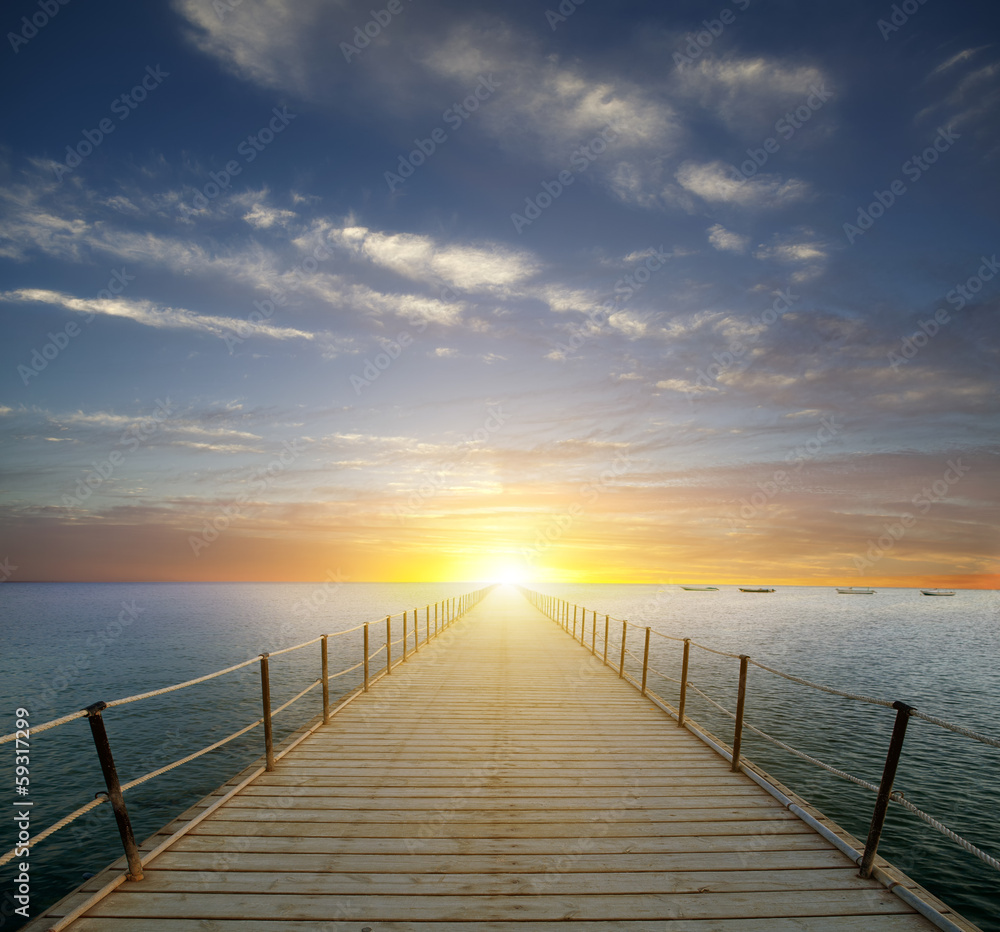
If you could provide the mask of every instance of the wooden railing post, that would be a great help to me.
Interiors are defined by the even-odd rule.
[[[747,655],[740,655],[740,670],[736,716],[731,767],[732,772],[740,772],[740,756],[745,705],[747,675],[749,658]]]
[[[580,642],[582,646],[584,644],[586,621],[586,610],[584,607],[581,611],[581,625]]]
[[[574,603],[573,609],[572,632],[572,636],[575,640],[576,634],[577,616],[577,612],[578,606]]]
[[[407,658],[408,640],[407,613],[405,610],[403,616],[403,661],[405,662]]]
[[[391,674],[391,653],[392,649],[391,624],[391,615],[388,615],[386,619],[386,641],[387,663],[386,670],[387,674]]]
[[[645,636],[642,679],[641,691],[641,695],[645,696],[646,690],[648,663],[650,639],[651,628],[647,625]]]
[[[678,711],[678,727],[682,727],[684,723],[685,710],[689,663],[690,645],[690,638],[685,638],[684,643],[682,665],[682,670]]]
[[[606,614],[605,623],[604,641],[603,660],[604,664],[607,665],[607,661],[609,641],[609,615]]]
[[[101,700],[86,709],[93,739],[107,788],[109,801],[112,807],[127,860],[128,870],[125,878],[131,881],[141,881],[143,877],[141,859],[125,804],[121,787],[102,716],[103,710],[107,708],[107,704]]]
[[[263,721],[265,745],[266,771],[274,771],[274,757],[273,748],[269,676],[268,653],[264,652],[260,656],[261,689],[262,695]]]
[[[365,693],[369,690],[369,623],[365,623],[363,631],[364,636],[363,640],[364,658],[363,662],[364,688]]]
[[[430,628],[430,605],[428,604],[425,610],[425,621],[426,633],[425,644],[429,641],[431,637]]]
[[[620,667],[619,674],[620,678],[623,678],[624,672],[626,649],[627,621],[623,619],[622,626],[622,639],[621,646]]]
[[[597,613],[594,609],[592,624],[592,643],[591,645],[592,655],[596,655],[596,640],[597,618]]]
[[[873,865],[886,816],[907,727],[909,718],[915,708],[897,700],[891,705],[897,712],[874,810],[860,867],[860,876],[867,879],[871,876]]]
[[[437,601],[434,605],[434,632],[435,638],[438,634],[438,605]]]
[[[321,668],[322,690],[323,718],[323,723],[328,723],[330,718],[329,707],[328,657],[328,635],[321,635]]]
[[[419,636],[419,611],[415,608],[413,612],[414,627],[415,651],[419,651],[420,647]]]

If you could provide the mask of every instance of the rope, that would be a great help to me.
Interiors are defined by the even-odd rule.
[[[842,697],[885,707],[892,708],[892,701],[884,700],[847,692],[818,684],[771,668],[751,658],[749,662],[766,671],[789,680],[824,692]]]
[[[845,771],[840,770],[786,744],[748,723],[744,720],[744,727],[763,738],[771,742],[792,754],[844,779],[877,793],[879,789],[878,786],[855,776]]]
[[[1000,739],[994,738],[989,736],[948,722],[917,710],[911,710],[911,717],[915,717],[973,739],[994,747],[1000,747]]]
[[[1000,870],[1000,861],[965,839],[911,803],[900,792],[893,792],[889,798],[906,809],[994,869]],[[744,721],[744,727],[798,757],[816,765],[829,772],[876,793],[879,791],[879,786],[842,771],[790,746]],[[735,715],[713,700],[690,682],[688,686],[735,721]]]
[[[877,793],[879,787],[825,763],[785,743],[762,731],[744,720],[744,728],[749,730],[782,748],[792,754],[816,765],[834,774]],[[735,721],[736,715],[722,706],[689,681],[688,686],[722,712]]]
[[[95,799],[76,810],[38,834],[31,837],[27,843],[18,845],[0,857],[0,866],[7,863],[15,857],[15,852],[25,847],[30,848],[42,841],[72,822],[79,817],[107,800],[106,796],[102,796]]]
[[[344,635],[359,630],[365,626],[365,622],[350,628],[342,631],[330,633],[327,637],[334,637]],[[374,622],[370,622],[370,624],[377,624],[385,621],[381,618]]]
[[[263,719],[261,718],[215,743],[174,762],[126,783],[121,786],[123,792],[171,770],[214,750],[257,727],[262,724]]]
[[[682,642],[686,639],[678,637],[666,635],[654,629],[650,628],[653,634],[665,639],[675,641]]]
[[[164,694],[206,681],[227,673],[234,671],[255,663],[259,662],[259,657],[254,657],[243,662],[201,677],[160,689],[108,702],[106,707],[110,708]]]
[[[317,637],[309,641],[293,646],[279,650],[268,652],[268,656],[271,657],[297,650],[303,647],[316,643],[322,639],[322,637]]]
[[[967,851],[995,869],[1000,870],[1000,861],[980,849],[911,803],[898,793],[892,793],[891,799],[958,844]]]
[[[86,717],[88,713],[84,710],[80,710],[42,724],[37,726],[31,726],[31,730],[32,734],[36,734],[80,718]],[[7,743],[16,739],[17,731],[0,737],[0,744]]]
[[[327,678],[331,680],[357,669],[363,665],[363,661],[356,664],[337,673],[331,675]]]
[[[271,712],[272,717],[283,711],[299,699],[301,698],[321,683],[321,680],[316,680],[295,696]]]
[[[687,686],[701,696],[712,705],[735,721],[736,716],[701,690],[691,682],[689,681]]]
[[[371,654],[369,656],[369,660],[373,659],[378,656],[378,654],[385,650],[386,645],[384,644]]]
[[[708,647],[692,640],[691,645],[714,654],[735,659],[741,659],[739,654],[723,651]]]
[[[657,675],[670,682],[676,683],[680,684],[680,680],[669,676],[663,673],[651,665],[647,665],[647,669],[651,672]]]

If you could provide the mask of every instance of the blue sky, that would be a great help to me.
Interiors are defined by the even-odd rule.
[[[543,579],[936,582],[997,587],[996,420],[1000,118],[998,15],[987,2],[863,3],[485,3],[186,0],[140,4],[36,1],[5,6],[2,66],[7,117],[0,147],[0,424],[0,551],[10,579],[367,579],[476,578],[504,573]]]

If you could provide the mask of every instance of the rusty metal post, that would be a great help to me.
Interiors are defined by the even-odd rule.
[[[646,690],[648,663],[651,628],[646,626],[645,640],[642,678],[641,695],[645,696]]]
[[[682,665],[682,671],[678,712],[678,727],[683,727],[684,721],[689,664],[690,646],[690,638],[685,638],[684,643]]]
[[[745,708],[746,685],[749,657],[746,655],[740,655],[740,669],[738,695],[731,768],[733,772],[740,772],[740,754],[742,739],[743,723]]]
[[[266,771],[274,771],[274,761],[269,677],[268,652],[260,654],[260,666],[265,749]]]
[[[622,625],[622,633],[621,650],[619,676],[623,679],[626,653],[627,620],[623,620]]]
[[[369,623],[365,623],[363,631],[364,639],[364,658],[363,663],[364,687],[364,691],[368,692],[369,686]]]
[[[127,860],[128,870],[125,877],[131,881],[142,881],[143,875],[140,855],[134,836],[102,716],[103,710],[107,708],[107,704],[101,701],[89,706],[86,710],[95,746],[107,788],[109,801],[112,807]]]
[[[391,674],[391,652],[392,648],[391,627],[391,615],[386,617],[386,641],[387,663],[386,670],[387,674]]]
[[[328,657],[328,635],[321,635],[321,668],[322,690],[323,714],[323,722],[328,723],[330,718],[329,707]]]
[[[897,713],[881,780],[860,869],[860,876],[867,879],[871,876],[873,865],[884,824],[909,718],[915,708],[897,700],[892,705]]]

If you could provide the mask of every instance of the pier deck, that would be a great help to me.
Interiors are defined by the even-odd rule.
[[[68,927],[73,932],[477,932],[576,930],[591,932],[913,932],[935,928],[877,881],[859,879],[856,865],[768,794],[626,683],[513,591],[500,589],[354,702],[149,864],[142,882],[126,882]],[[111,876],[107,870],[45,914],[63,916]],[[142,845],[149,851],[180,825],[179,820]],[[44,918],[30,928],[48,928]]]

